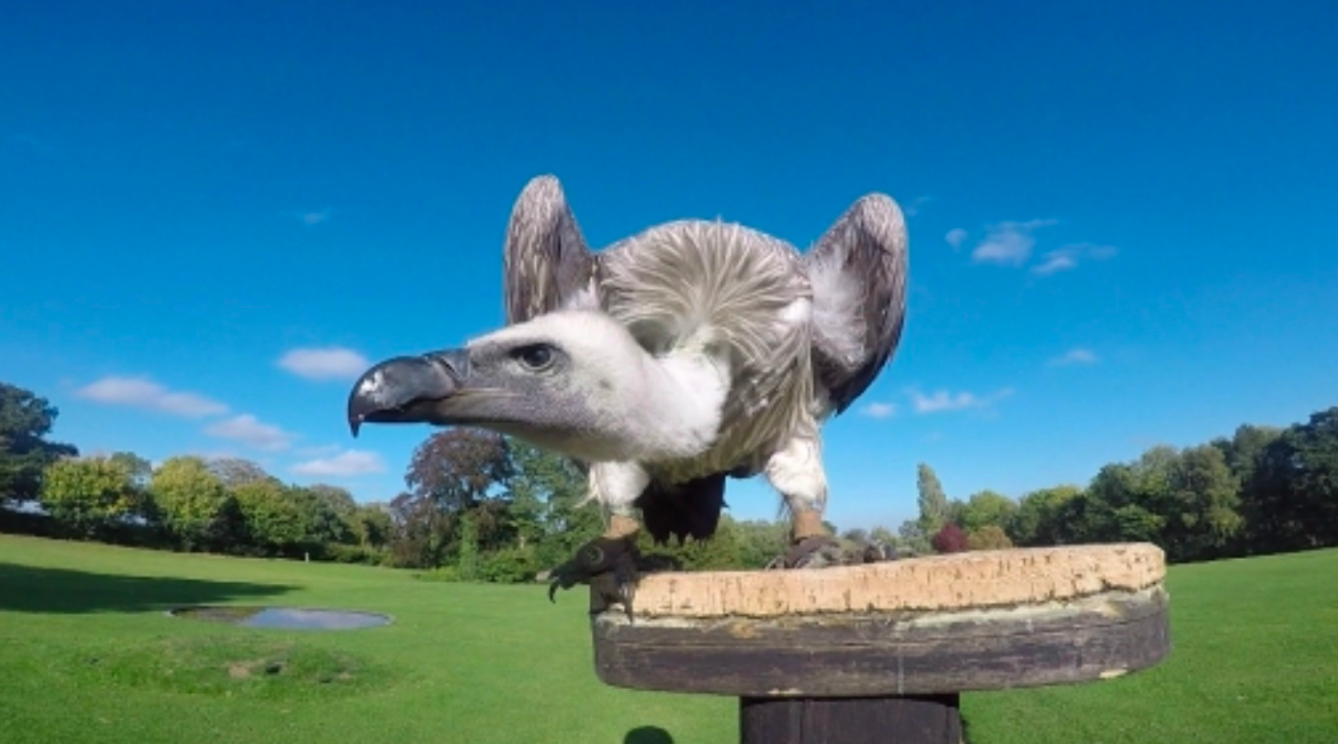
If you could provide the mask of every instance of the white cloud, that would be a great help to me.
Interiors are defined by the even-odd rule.
[[[297,218],[302,222],[308,226],[314,226],[329,220],[332,210],[328,207],[318,212],[302,212],[296,213]]]
[[[345,379],[357,376],[367,369],[370,365],[367,359],[361,354],[353,350],[342,347],[333,346],[314,348],[299,348],[288,351],[279,359],[278,364],[285,369],[300,376],[315,380],[332,379]]]
[[[229,408],[222,403],[192,392],[173,391],[145,377],[126,377],[108,376],[75,391],[79,397],[110,405],[124,405],[151,409],[185,417],[196,418],[225,413]]]
[[[1060,272],[1076,268],[1080,262],[1091,260],[1106,260],[1118,254],[1118,249],[1113,246],[1084,243],[1078,243],[1064,246],[1056,250],[1048,252],[1042,255],[1041,262],[1030,270],[1039,276],[1047,276]]]
[[[295,464],[291,469],[295,474],[326,477],[349,477],[381,473],[385,471],[385,464],[381,456],[375,452],[360,450],[348,450],[332,457],[315,459]]]
[[[1032,272],[1042,276],[1047,276],[1058,272],[1076,268],[1077,264],[1076,258],[1060,251],[1053,251],[1045,254],[1042,258],[1042,263],[1032,268]]]
[[[871,418],[880,419],[888,418],[895,415],[897,408],[895,404],[883,402],[872,402],[860,408],[859,412],[863,415]]]
[[[996,401],[1009,396],[1014,392],[1011,388],[1005,388],[987,396],[979,396],[966,390],[954,394],[943,388],[927,395],[915,389],[908,390],[914,408],[917,413],[930,413],[987,407]]]
[[[1008,221],[989,226],[986,237],[972,251],[972,260],[979,263],[991,263],[1020,266],[1028,260],[1036,242],[1034,233],[1037,229],[1055,224],[1058,220],[1050,219],[1035,219],[1024,222]]]
[[[926,195],[917,197],[907,204],[902,206],[903,213],[908,217],[913,217],[917,215],[924,206],[933,201],[933,197]]]
[[[946,233],[945,237],[945,241],[952,247],[954,251],[958,250],[968,237],[969,233],[965,229],[959,228],[953,228]]]
[[[1096,354],[1089,349],[1081,348],[1075,348],[1062,355],[1050,360],[1050,366],[1090,365],[1097,363],[1099,360]]]
[[[261,422],[253,414],[242,414],[207,427],[204,432],[210,436],[238,441],[256,449],[266,451],[280,451],[288,448],[296,436],[279,427]]]

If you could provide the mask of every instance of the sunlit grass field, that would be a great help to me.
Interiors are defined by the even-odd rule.
[[[0,742],[541,742],[593,744],[721,744],[738,741],[734,699],[625,691],[602,686],[593,673],[584,594],[573,590],[549,605],[542,588],[447,584],[415,580],[410,572],[350,566],[173,554],[0,535]],[[1107,682],[1064,688],[965,695],[964,705],[971,742],[1332,742],[1338,734],[1338,550],[1172,568],[1170,581],[1174,649],[1171,658],[1155,669]],[[390,614],[395,622],[380,628],[323,632],[253,629],[177,619],[164,614],[169,607],[203,603],[334,607]]]

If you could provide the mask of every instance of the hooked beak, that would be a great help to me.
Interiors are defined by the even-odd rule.
[[[453,396],[465,386],[470,373],[468,352],[462,348],[409,357],[398,357],[380,363],[370,369],[355,383],[348,399],[347,414],[351,432],[355,438],[362,423],[445,423],[435,409],[435,404]]]

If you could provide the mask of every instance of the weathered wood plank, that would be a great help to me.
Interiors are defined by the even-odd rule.
[[[1159,586],[1138,593],[1104,594],[1066,606],[1038,611],[1028,608],[976,613],[933,614],[896,619],[872,615],[804,622],[798,619],[691,622],[640,621],[630,626],[625,619],[609,612],[594,619],[596,673],[604,683],[630,688],[752,696],[820,697],[928,694],[1077,682],[1114,677],[1158,663],[1169,651],[1167,597]]]

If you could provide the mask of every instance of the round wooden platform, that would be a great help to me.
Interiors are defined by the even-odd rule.
[[[1162,584],[1165,572],[1163,551],[1150,544],[1107,545],[976,552],[856,566],[805,570],[652,574],[642,578],[637,590],[634,623],[616,608],[593,617],[596,672],[606,684],[639,689],[722,694],[749,698],[792,697],[814,698],[919,695],[1076,682],[1114,677],[1156,664],[1169,652],[1168,598]]]

